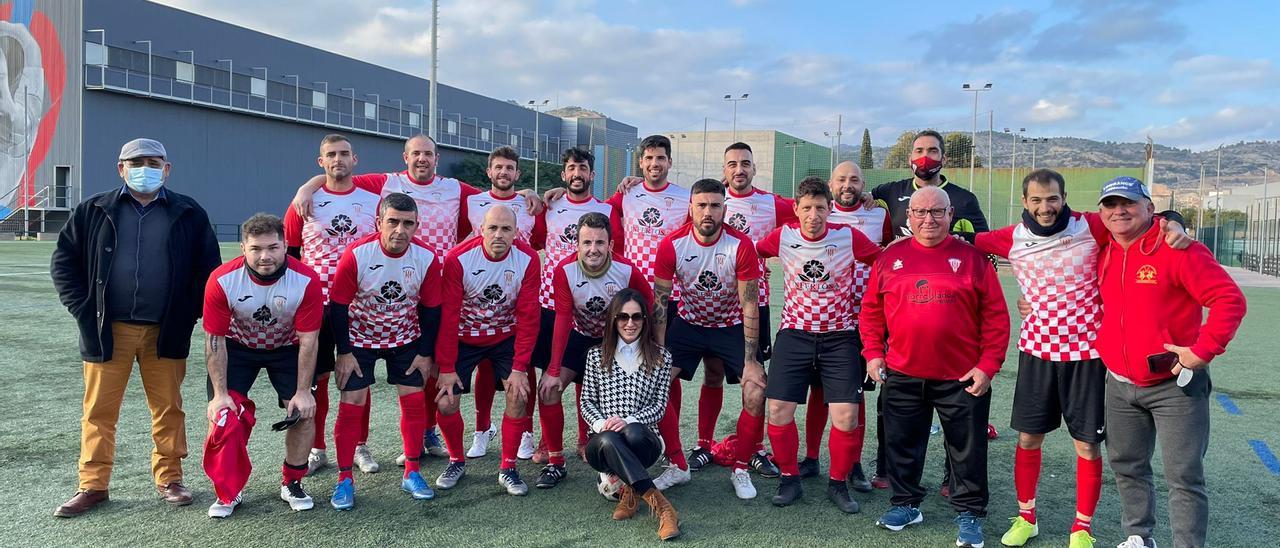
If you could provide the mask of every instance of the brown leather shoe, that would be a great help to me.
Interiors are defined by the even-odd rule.
[[[86,490],[77,492],[74,496],[55,510],[53,515],[56,517],[68,518],[78,516],[88,511],[98,505],[109,500],[108,490]]]
[[[644,494],[643,499],[650,507],[653,513],[658,519],[658,536],[665,541],[677,537],[680,533],[677,512],[661,491],[655,488]]]
[[[624,485],[619,492],[619,501],[612,515],[612,519],[617,520],[624,520],[629,519],[637,513],[639,503],[634,490],[630,486]]]
[[[165,502],[171,505],[178,506],[185,506],[191,504],[193,500],[193,496],[189,489],[179,482],[172,482],[164,486],[157,486],[156,491]]]

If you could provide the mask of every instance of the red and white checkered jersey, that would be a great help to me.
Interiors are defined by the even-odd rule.
[[[570,330],[574,330],[583,335],[596,338],[603,337],[608,305],[615,294],[623,288],[629,287],[641,293],[651,310],[653,298],[652,289],[638,269],[615,252],[612,257],[609,269],[599,276],[592,277],[583,270],[576,256],[567,257],[557,264],[553,273],[553,282],[556,305],[555,327],[552,336],[551,362],[547,370],[549,374],[555,376],[559,373]]]
[[[1023,295],[1031,306],[1033,312],[1025,318],[1020,328],[1018,348],[1040,359],[1057,362],[1096,359],[1099,355],[1093,344],[1101,325],[1102,315],[1097,270],[1101,242],[1106,242],[1109,236],[1097,214],[1073,212],[1065,228],[1059,233],[1049,236],[1037,236],[1022,223],[991,232],[976,233],[975,245],[980,251],[1009,258]]]
[[[553,283],[554,273],[557,266],[567,258],[576,256],[578,221],[585,214],[595,212],[610,217],[614,207],[591,196],[582,201],[574,201],[567,195],[547,203],[544,213],[546,232],[543,248],[545,255],[543,263],[539,301],[543,309],[555,310]],[[613,237],[622,238],[621,233]],[[537,249],[537,241],[533,245]]]
[[[357,175],[352,178],[355,184],[383,196],[393,193],[403,193],[414,199],[419,210],[419,225],[415,236],[441,257],[459,242],[459,237],[469,234],[471,230],[467,214],[465,197],[481,193],[479,189],[455,179],[436,175],[430,183],[420,184],[412,179],[406,171],[395,173]]]
[[[498,205],[505,205],[514,211],[516,218],[516,227],[519,238],[532,245],[535,240],[535,231],[546,231],[542,215],[534,216],[529,213],[525,196],[518,194],[505,198],[495,197],[491,191],[467,196],[464,200],[467,204],[466,210],[468,219],[473,231],[467,237],[480,236],[484,217],[490,209]]]
[[[298,343],[297,332],[314,332],[320,329],[323,313],[323,300],[320,280],[313,270],[294,257],[286,257],[286,272],[278,279],[265,285],[252,277],[245,265],[245,258],[241,256],[223,264],[212,273],[206,284],[203,311],[203,325],[206,332],[216,336],[225,336],[251,349],[270,350]]]
[[[706,327],[725,327],[742,323],[743,312],[737,289],[737,280],[756,280],[760,279],[759,260],[753,245],[748,236],[726,225],[722,226],[721,234],[712,242],[705,244],[697,240],[693,224],[687,224],[672,232],[659,244],[655,266],[655,278],[679,282],[683,288],[682,298],[678,303],[678,315],[691,324]]]
[[[852,208],[846,208],[834,203],[833,208],[828,218],[828,222],[846,225],[856,229],[874,243],[882,247],[886,245],[892,241],[892,231],[887,208],[866,209],[857,204]],[[857,326],[857,317],[861,307],[861,300],[871,273],[870,265],[854,262],[854,296],[853,311],[855,318],[855,329]]]
[[[503,257],[490,257],[483,247],[483,238],[475,237],[460,244],[448,253],[443,265],[441,288],[441,325],[436,348],[436,360],[443,372],[452,372],[456,361],[459,341],[478,346],[492,345],[514,334],[516,338],[513,367],[520,371],[526,371],[540,324],[537,298],[539,271],[538,258],[535,251],[524,241],[518,239]]]
[[[828,224],[823,235],[811,241],[802,233],[797,222],[793,222],[774,230],[757,245],[758,254],[767,257],[779,257],[784,269],[784,306],[781,327],[817,333],[851,330],[856,328],[856,320],[853,309],[853,266],[855,261],[871,265],[882,249],[858,231],[845,225]]]
[[[689,221],[690,190],[668,182],[659,190],[651,190],[642,184],[636,186],[625,193],[615,193],[607,202],[617,208],[621,215],[625,245],[622,254],[644,274],[647,281],[652,285],[657,246],[665,236]],[[677,281],[672,296],[672,300],[678,300],[681,287]]]
[[[350,322],[349,333],[351,344],[357,348],[370,349],[390,349],[409,344],[421,336],[417,306],[435,307],[440,305],[440,262],[438,257],[419,240],[413,239],[407,249],[398,255],[389,254],[381,245],[379,233],[373,233],[354,243],[342,256],[331,291],[331,301],[337,305],[349,305]]]
[[[725,202],[726,212],[725,224],[747,235],[754,243],[765,237],[776,228],[796,219],[794,212],[794,201],[754,187],[751,192],[745,195],[738,195],[728,188]],[[768,306],[770,293],[769,274],[764,258],[760,258],[759,265],[761,273],[759,295],[759,306]]]
[[[302,262],[312,268],[321,279],[324,302],[328,303],[329,289],[340,258],[348,246],[366,235],[376,231],[376,216],[380,195],[352,185],[347,192],[336,192],[322,186],[313,196],[312,214],[305,218],[300,217],[292,206],[287,209],[284,219],[286,245],[290,247],[300,247]]]

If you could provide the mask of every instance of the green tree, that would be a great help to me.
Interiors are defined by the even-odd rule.
[[[873,153],[869,129],[864,129],[862,140],[860,155],[858,163],[859,167],[863,170],[868,170],[874,168],[873,157]]]
[[[913,138],[917,132],[913,130],[903,131],[898,138],[896,142],[890,148],[886,156],[884,167],[886,169],[894,169],[909,168],[910,151],[912,144]]]
[[[973,151],[973,144],[971,135],[967,133],[957,132],[951,132],[944,136],[946,155],[944,164],[944,168],[955,168],[968,167],[970,160],[970,152]],[[974,163],[976,167],[982,167],[983,165],[981,157],[975,157]]]

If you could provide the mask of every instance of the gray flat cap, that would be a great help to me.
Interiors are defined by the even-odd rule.
[[[163,145],[159,142],[155,140],[143,138],[139,138],[128,142],[122,148],[119,157],[120,161],[141,157],[156,157],[167,158],[167,154]]]

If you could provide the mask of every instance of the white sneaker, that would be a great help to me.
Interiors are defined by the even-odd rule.
[[[730,477],[736,496],[740,499],[747,500],[757,497],[757,491],[752,482],[750,477],[750,473],[745,469],[734,469]]]
[[[313,499],[303,489],[300,481],[295,481],[285,485],[281,485],[280,492],[280,498],[289,503],[290,508],[295,511],[301,511],[313,509]]]
[[[242,494],[238,494],[236,498],[229,503],[223,503],[218,499],[208,508],[208,517],[221,519],[228,517],[233,513],[234,509],[242,503]]]
[[[535,451],[535,439],[532,432],[523,432],[521,439],[521,443],[516,457],[521,460],[527,460],[531,459]]]
[[[692,477],[690,470],[683,470],[674,465],[668,465],[663,473],[653,480],[654,485],[660,490],[664,491],[673,486],[690,482]]]
[[[1140,536],[1135,535],[1131,535],[1123,542],[1116,547],[1119,548],[1157,548],[1156,544],[1154,539],[1150,539],[1149,542]]]
[[[377,473],[380,469],[380,465],[377,463],[366,444],[361,444],[356,447],[354,455],[354,462],[362,472],[370,474]]]
[[[478,458],[486,455],[488,446],[497,432],[492,424],[486,431],[478,431],[473,434],[473,443],[466,453],[466,457],[471,458]]]
[[[396,457],[395,462],[398,467],[404,467],[407,459],[406,454],[402,453]]]
[[[310,450],[307,463],[308,469],[306,476],[311,476],[328,465],[328,461],[326,451],[323,449],[316,449],[314,448]]]

